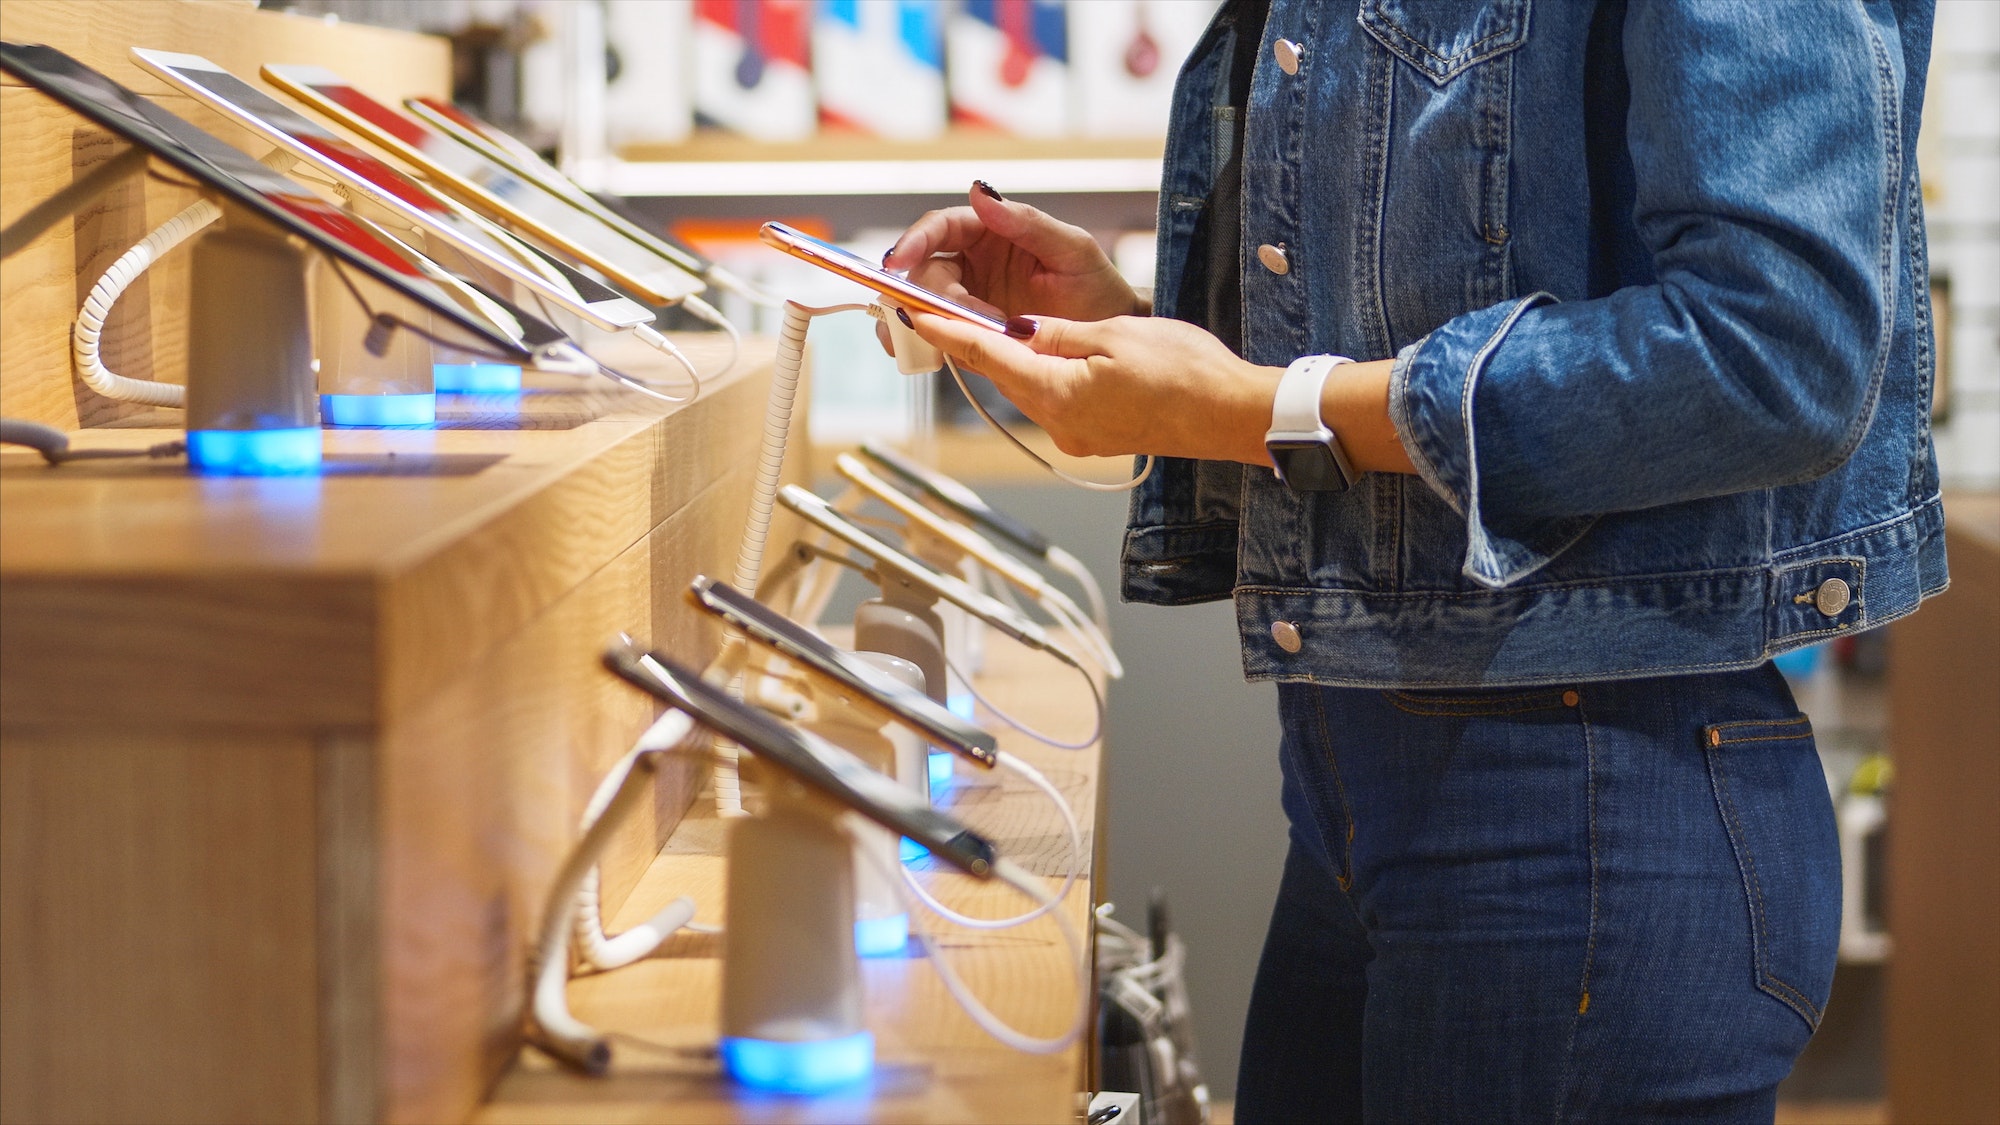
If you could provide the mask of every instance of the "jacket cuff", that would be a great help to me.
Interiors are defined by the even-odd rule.
[[[1515,518],[1484,508],[1480,494],[1475,397],[1488,362],[1521,317],[1536,306],[1556,301],[1549,293],[1539,293],[1456,317],[1400,352],[1392,369],[1389,408],[1392,423],[1424,482],[1467,521],[1467,540],[1462,572],[1466,578],[1489,588],[1502,588],[1533,573],[1582,537],[1597,517]]]

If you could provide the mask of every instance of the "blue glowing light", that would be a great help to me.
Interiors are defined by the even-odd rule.
[[[739,1084],[756,1089],[791,1094],[818,1094],[856,1083],[872,1075],[874,1059],[874,1040],[871,1032],[864,1031],[831,1040],[783,1041],[725,1037],[718,1044],[725,1069]]]
[[[517,365],[486,363],[465,364],[436,364],[433,369],[435,389],[439,392],[462,393],[500,393],[519,392],[522,382],[522,368]]]
[[[933,800],[937,799],[938,791],[949,786],[953,777],[954,769],[953,759],[950,752],[933,750],[928,753],[926,765],[928,782]]]
[[[949,695],[947,699],[947,709],[955,715],[969,722],[975,721],[976,698],[968,692]]]
[[[899,841],[899,858],[902,863],[907,864],[916,862],[930,855],[927,848],[916,841],[903,836]]]
[[[187,435],[188,459],[191,468],[202,474],[256,476],[310,473],[316,471],[322,461],[321,430],[317,427],[235,431],[229,430],[190,431]]]
[[[862,957],[892,956],[902,953],[908,944],[909,932],[909,918],[906,912],[887,917],[856,920],[854,929],[857,954]]]
[[[328,425],[381,427],[434,425],[436,420],[436,396],[430,393],[414,394],[358,394],[322,395],[320,399],[322,419]]]

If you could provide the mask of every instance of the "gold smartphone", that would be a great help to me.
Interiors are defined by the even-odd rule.
[[[781,222],[771,221],[760,227],[760,238],[765,244],[889,297],[894,304],[956,319],[997,332],[1005,332],[1005,323],[931,292],[889,272],[844,249],[803,233]]]

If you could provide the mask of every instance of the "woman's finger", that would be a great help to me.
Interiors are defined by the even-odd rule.
[[[970,206],[958,206],[928,212],[906,229],[883,259],[883,268],[894,271],[910,270],[937,254],[961,251],[977,243],[987,232],[982,221]]]

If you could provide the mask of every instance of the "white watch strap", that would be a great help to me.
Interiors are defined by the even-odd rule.
[[[1270,434],[1310,434],[1329,429],[1321,418],[1320,405],[1324,383],[1335,366],[1353,361],[1346,357],[1334,355],[1309,355],[1296,360],[1288,366],[1279,383],[1274,400]]]

